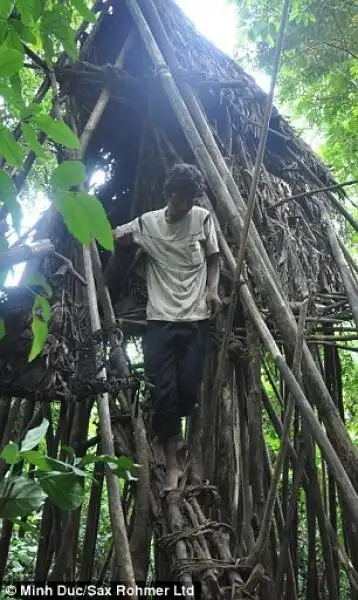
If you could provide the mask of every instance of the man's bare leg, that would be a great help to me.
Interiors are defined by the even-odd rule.
[[[177,435],[172,437],[168,440],[164,446],[164,449],[166,457],[166,475],[165,480],[164,487],[163,491],[169,491],[177,489],[179,480],[182,474],[178,461],[178,447],[181,441],[181,435]]]

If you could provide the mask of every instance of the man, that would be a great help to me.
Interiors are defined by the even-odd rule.
[[[146,373],[153,384],[153,430],[164,449],[166,460],[165,490],[177,489],[180,474],[177,453],[181,435],[181,418],[190,415],[196,404],[202,378],[206,350],[209,340],[209,318],[216,313],[221,304],[218,294],[219,270],[219,247],[211,214],[205,209],[194,205],[195,199],[203,194],[205,186],[201,173],[192,165],[180,164],[173,167],[164,185],[164,193],[167,204],[166,208],[146,213],[128,224],[116,228],[114,233],[117,243],[133,242],[139,245],[147,255],[146,275],[148,292],[147,317],[147,330],[144,342],[144,357]]]

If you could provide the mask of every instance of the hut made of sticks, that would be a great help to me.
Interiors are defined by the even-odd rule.
[[[127,482],[122,497],[109,489],[114,545],[100,573],[94,559],[101,495],[94,485],[88,511],[66,520],[45,508],[36,574],[39,581],[71,574],[87,578],[111,576],[130,582],[147,579],[149,566],[155,563],[155,578],[202,582],[203,598],[299,597],[299,536],[303,536],[309,547],[308,574],[317,598],[338,598],[340,568],[346,569],[353,598],[357,598],[358,454],[345,426],[339,350],[355,338],[358,326],[357,299],[357,268],[336,231],[358,226],[345,207],[345,195],[328,169],[274,107],[272,111],[241,278],[237,286],[237,303],[232,327],[228,328],[228,312],[238,254],[268,97],[239,65],[204,39],[172,0],[112,0],[101,5],[101,15],[93,29],[80,37],[81,49],[79,62],[63,61],[54,69],[58,87],[57,107],[79,134],[88,173],[105,172],[105,182],[96,190],[113,228],[148,211],[164,206],[162,187],[170,167],[179,162],[197,164],[206,179],[207,194],[199,201],[214,213],[221,251],[220,291],[225,307],[212,325],[211,345],[199,408],[187,428],[186,474],[180,490],[161,499],[156,490],[162,476],[151,450],[150,420],[141,380],[123,351],[123,343],[145,333],[145,261],[136,248],[116,250],[113,256],[93,246],[90,254],[71,237],[58,214],[51,209],[38,226],[37,238],[49,238],[59,254],[72,261],[66,272],[53,257],[29,262],[28,273],[41,269],[55,289],[49,337],[42,355],[32,363],[26,363],[31,336],[27,321],[32,299],[23,288],[7,292],[0,309],[8,320],[9,335],[1,342],[0,358],[3,434],[10,416],[8,398],[25,398],[24,420],[40,414],[51,418],[50,401],[61,401],[59,428],[47,441],[55,457],[60,444],[72,444],[80,454],[88,448],[88,423],[95,396],[100,394],[110,406],[115,453],[132,457],[142,466],[137,482]],[[268,426],[285,442],[273,466],[265,435]],[[302,485],[308,514],[304,529],[297,521],[297,498]],[[112,430],[100,425],[100,452],[104,453]],[[83,520],[88,522],[82,547],[77,536]],[[316,468],[315,449],[320,453],[325,481]],[[263,382],[262,373],[277,396],[273,402]],[[67,552],[64,532],[71,534],[73,552]],[[112,361],[105,358],[102,346],[112,346]],[[337,534],[340,526],[344,532],[344,548]],[[323,563],[322,575],[316,570],[319,559]],[[6,529],[1,540],[11,543]]]

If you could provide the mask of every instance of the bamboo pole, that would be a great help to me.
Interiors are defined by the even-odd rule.
[[[240,287],[240,293],[241,299],[248,311],[263,340],[271,354],[277,363],[281,373],[294,396],[296,403],[298,400],[292,388],[292,381],[287,380],[287,375],[291,373],[281,354],[275,341],[265,323],[256,305],[247,285],[243,283]],[[342,482],[347,481],[350,490],[351,502],[354,507],[355,497],[358,501],[358,497],[355,492],[352,485],[343,468],[328,439],[321,428],[313,411],[307,400],[300,389],[300,397],[299,406],[303,416],[308,415],[305,419],[311,430],[312,435],[316,442],[320,445],[316,433],[317,431],[321,441],[328,443],[327,448],[327,453],[330,457],[334,455],[333,460],[336,464],[339,463],[337,473],[341,478],[341,485],[346,485]],[[218,235],[218,241],[228,263],[229,267],[233,273],[236,267],[236,263],[232,253],[223,235],[219,223],[214,215],[214,220]],[[205,202],[209,209],[211,206],[210,201],[207,198]],[[358,503],[357,505],[355,511],[358,517]],[[327,457],[325,456],[328,463]]]
[[[107,481],[109,501],[109,506],[115,549],[116,558],[119,577],[123,583],[129,586],[135,585],[134,575],[122,506],[117,475],[113,473],[108,465],[106,465],[105,472]],[[115,453],[112,434],[110,413],[109,408],[109,398],[107,393],[97,397],[97,403],[99,416],[101,440],[101,444],[104,454],[115,457]],[[84,268],[88,287],[88,298],[91,326],[93,334],[101,330],[101,325],[98,311],[96,290],[93,272],[90,250],[84,247],[83,250]],[[106,370],[103,368],[99,374],[100,379],[106,379]]]
[[[266,344],[271,354],[275,358],[280,357],[283,362],[285,362],[260,313],[255,304],[247,285],[243,284],[240,288],[241,292],[241,299],[243,302],[260,333],[261,337]],[[306,398],[303,403],[298,405],[301,410],[304,417],[305,410],[310,417],[306,421],[310,428],[314,439],[319,443],[314,431],[322,432],[328,443],[328,453],[331,448],[334,454],[335,454],[333,449],[318,423],[315,415]],[[224,239],[224,244],[220,246],[227,260],[229,267],[233,272],[236,267],[235,260],[218,224],[217,219],[215,219],[215,224],[218,229],[218,235],[219,245]],[[288,386],[290,387],[289,383],[286,379],[285,375],[281,370],[279,363],[278,366]],[[343,469],[344,479],[348,480],[352,492],[352,487],[347,476]],[[353,489],[352,502],[355,503],[354,496],[358,499]],[[342,476],[342,465],[338,469]],[[253,318],[253,311],[256,316],[255,321]],[[208,207],[212,206],[207,202]],[[290,370],[285,363],[288,371]],[[297,402],[296,395],[294,400]],[[338,461],[336,454],[335,457]],[[303,405],[304,409],[302,410]]]
[[[262,521],[259,534],[253,551],[247,560],[248,564],[253,565],[257,564],[260,560],[265,550],[269,535],[278,487],[282,471],[282,468],[288,452],[288,445],[290,426],[295,404],[295,400],[292,394],[289,393],[288,401],[284,418],[281,446],[276,462]],[[296,346],[293,362],[293,373],[296,379],[300,380],[300,374],[302,357],[304,334],[305,321],[307,310],[308,298],[302,304],[300,313]]]
[[[292,600],[297,600],[297,594],[295,576],[293,564],[290,549],[288,551],[288,583],[291,587],[290,591],[291,593]],[[284,525],[285,523],[283,515],[282,505],[279,496],[276,497],[275,513],[275,517],[279,537],[281,540],[284,532]],[[266,442],[264,444],[264,464],[267,476],[267,482],[270,486],[272,479],[272,466],[269,451]]]
[[[341,563],[350,578],[358,582],[358,576],[349,558],[339,545],[339,541],[325,513],[323,503],[315,469],[314,461],[310,463],[310,456],[309,456],[303,476],[303,484],[306,494],[312,492],[317,506],[317,515],[328,574],[329,579],[333,570],[332,546],[336,546]],[[278,436],[282,438],[283,429],[282,424],[270,399],[263,389],[263,402],[265,409]],[[298,457],[296,451],[289,440],[288,446],[289,454],[294,466],[298,468]],[[333,594],[336,587],[336,584],[333,579],[330,583]],[[358,589],[357,583],[355,583],[355,589]]]
[[[93,571],[95,556],[96,543],[98,535],[98,529],[100,514],[101,502],[103,490],[104,474],[104,463],[96,463],[93,475],[94,479],[91,486],[90,498],[88,508],[88,514],[84,539],[80,575],[79,577],[80,581],[92,580],[93,576]],[[101,454],[100,446],[98,446],[97,453]]]
[[[300,411],[316,442],[319,446],[326,461],[347,503],[349,510],[354,521],[358,526],[358,496],[347,474],[340,461],[327,436],[317,420],[313,410],[285,361],[277,345],[265,323],[254,301],[246,284],[241,285],[242,294],[246,297],[246,305],[251,317],[261,336],[262,340],[272,355],[286,384],[291,392]]]
[[[337,483],[341,488],[345,486],[345,482],[349,485],[350,503],[358,518],[358,497],[337,456],[329,441],[318,422],[314,412],[308,402],[294,377],[291,378],[291,373],[280,352],[276,343],[258,309],[252,296],[247,284],[243,283],[240,287],[240,293],[241,299],[260,334],[261,337],[277,364],[279,369],[295,400],[309,428],[314,439],[319,444],[329,466],[332,458],[336,466],[335,471],[335,476]],[[220,246],[227,260],[229,267],[233,273],[236,266],[235,260],[228,245],[221,231],[220,226],[215,218],[215,224],[218,229],[218,236],[219,244],[224,240],[224,244]],[[325,445],[326,451],[322,450],[321,443]],[[299,389],[298,397],[296,394],[297,389],[297,385]],[[207,206],[211,206],[207,198]],[[341,484],[338,483],[337,477],[339,477]]]
[[[140,410],[137,416],[133,416],[133,424],[137,455],[137,462],[141,465],[139,481],[137,487],[136,509],[134,515],[132,532],[130,542],[130,550],[134,573],[139,581],[145,581],[147,574],[147,565],[149,558],[150,524],[150,504],[149,500],[150,478],[150,472],[148,448],[145,427]],[[105,324],[108,329],[116,326],[115,314],[112,305],[108,289],[105,285],[101,263],[96,243],[92,241],[91,250],[96,282],[99,293],[99,299],[103,309]],[[117,366],[120,376],[126,377],[130,375],[122,347],[120,354],[116,353],[117,359]],[[114,333],[111,339],[112,350],[119,345]],[[129,411],[130,405],[123,393],[121,399]]]
[[[133,539],[135,543],[137,552],[138,540],[144,528],[139,527],[139,522],[144,520],[147,528],[149,521],[149,497],[145,492],[149,486],[149,471],[148,454],[145,450],[142,432],[144,428],[142,418],[138,417],[136,427],[136,439],[141,441],[140,455],[139,459],[142,464],[139,488],[140,514],[136,511],[134,522],[135,527]],[[91,261],[94,268],[106,325],[110,328],[116,325],[115,317],[108,289],[104,281],[101,263],[96,244],[92,241],[91,254],[85,260],[89,276],[94,277],[89,271]],[[132,563],[131,550],[126,532],[120,497],[118,498],[120,505],[114,518],[118,522],[119,529],[117,533],[123,541],[115,545],[115,551],[117,562],[120,557],[120,548],[122,543],[122,553],[127,556],[123,564],[119,561],[118,568],[119,575],[122,580],[124,566],[126,570],[127,581],[135,581],[134,567]],[[81,135],[81,145],[83,154],[85,154],[92,136],[96,129],[110,99],[110,94],[107,89],[103,89]],[[123,68],[125,59],[133,43],[136,31],[132,28],[114,65],[118,68]],[[120,358],[120,369],[129,374],[125,361]],[[114,503],[117,504],[117,490],[112,490]],[[112,336],[112,347],[117,346],[117,340]],[[112,442],[112,449],[108,448],[114,456],[114,448]],[[140,568],[137,563],[135,571],[139,572]],[[93,313],[92,319],[96,318]],[[106,475],[108,481],[108,471]],[[99,318],[98,323],[100,328]]]
[[[123,512],[118,479],[107,464],[105,472],[107,482],[109,502],[109,509],[113,534],[118,575],[122,582],[129,586],[135,586],[135,580],[128,539]],[[94,334],[101,330],[101,326],[97,302],[97,296],[90,248],[83,247],[83,262],[87,285],[87,296],[92,334]],[[101,446],[105,454],[115,457],[109,406],[109,397],[107,393],[97,396],[97,403],[100,424]],[[94,109],[95,117],[89,118],[90,124],[84,131],[81,137],[81,157],[85,152],[95,128],[95,124],[99,122],[109,98],[105,103],[106,94],[104,89]],[[102,368],[98,376],[105,381],[107,377],[106,369]],[[54,73],[50,73],[50,81],[56,93]],[[123,61],[124,54],[122,49],[121,57]]]
[[[345,208],[330,191],[324,192],[326,196],[330,201],[337,209],[346,219],[357,232],[358,230],[358,223],[348,212]],[[293,151],[288,145],[286,150],[294,160],[298,163],[311,179],[315,183],[319,186],[322,187],[322,182],[304,162]]]
[[[327,221],[326,226],[327,234],[331,249],[336,263],[340,273],[346,290],[349,303],[352,310],[353,318],[357,327],[358,327],[358,290],[356,289],[352,275],[346,261],[335,232],[332,226]]]
[[[81,135],[81,146],[83,155],[85,155],[90,141],[102,117],[110,98],[110,93],[105,87],[101,93]],[[121,51],[116,61],[114,66],[120,69],[123,68],[125,57],[132,46],[134,40],[135,34],[134,30],[131,30],[125,41]]]
[[[276,591],[276,600],[281,600],[282,596],[282,586],[284,574],[287,568],[290,536],[294,525],[295,515],[297,508],[297,502],[303,476],[307,454],[307,449],[303,443],[298,455],[294,482],[288,507],[286,520],[280,544],[278,563],[275,585]],[[337,595],[333,598],[329,600],[338,600]]]
[[[341,238],[337,236],[337,238],[340,246],[347,262],[351,268],[353,274],[356,282],[356,280],[358,273],[358,265],[347,249],[343,242]]]
[[[246,211],[246,207],[233,178],[214,141],[206,120],[195,97],[191,95],[190,111],[195,111],[196,123],[205,140],[204,144],[171,76],[163,56],[135,0],[125,0],[150,56],[157,69],[158,74],[180,124],[199,165],[220,205],[224,211],[231,228],[237,239],[243,227],[243,215]],[[278,279],[255,227],[251,224],[248,242],[248,259],[256,283],[265,293],[272,314],[286,344],[293,350],[297,331],[297,324],[284,296]],[[304,343],[304,353],[303,366],[309,389],[320,411],[333,442],[347,470],[358,489],[358,454],[339,416],[308,347]],[[152,0],[145,0],[152,10]]]
[[[268,135],[268,128],[271,115],[283,44],[284,36],[290,8],[290,0],[285,0],[282,12],[280,29],[277,44],[275,51],[273,70],[269,94],[266,105],[259,144],[257,152],[253,176],[251,182],[247,203],[247,208],[245,216],[243,230],[240,237],[240,243],[233,283],[228,310],[225,332],[219,354],[217,368],[213,385],[212,394],[215,398],[219,393],[222,381],[223,367],[226,358],[229,342],[229,338],[233,325],[237,301],[237,289],[241,274],[244,258],[246,253],[249,229],[254,213],[256,194],[258,184]]]
[[[343,183],[322,187],[312,190],[305,192],[301,192],[292,196],[285,198],[274,205],[268,208],[268,210],[276,209],[284,204],[297,200],[310,197],[316,194],[329,191],[333,191],[348,186],[358,183],[358,179],[354,180],[347,181]]]

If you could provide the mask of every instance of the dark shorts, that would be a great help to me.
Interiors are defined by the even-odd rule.
[[[144,356],[146,375],[154,386],[152,393],[153,407],[153,418],[152,422],[153,430],[161,442],[165,442],[168,438],[181,433],[181,417],[190,415],[198,401],[200,387],[202,380],[206,352],[209,341],[210,325],[208,320],[192,322],[177,322],[149,321],[143,343]]]

